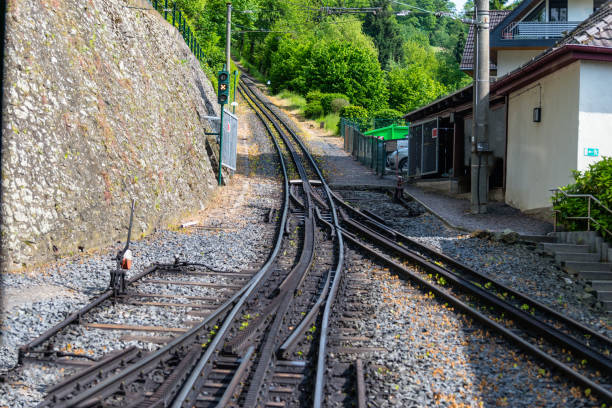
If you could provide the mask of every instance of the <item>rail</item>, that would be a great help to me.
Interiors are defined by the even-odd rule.
[[[527,39],[552,39],[564,37],[566,33],[574,29],[580,22],[574,21],[538,22],[540,21],[522,21],[520,22],[515,22],[506,27],[502,32],[502,39],[507,40],[518,39],[516,40]]]
[[[612,211],[598,199],[592,195],[588,194],[570,194],[561,189],[551,189],[550,191],[554,193],[553,200],[553,206],[558,203],[557,199],[559,192],[567,198],[582,198],[587,199],[587,216],[564,216],[565,219],[570,220],[587,220],[587,231],[591,231],[591,223],[593,223],[610,236],[612,236],[612,232],[609,230],[599,221],[592,216],[592,203],[594,203],[604,210],[612,217]],[[553,208],[554,227],[554,231],[557,232],[558,220],[558,215],[562,212]]]

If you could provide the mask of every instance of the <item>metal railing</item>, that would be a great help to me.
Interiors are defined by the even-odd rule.
[[[556,233],[558,222],[558,214],[561,214],[561,211],[554,209],[554,207],[558,202],[556,199],[560,193],[567,198],[581,198],[587,200],[587,212],[586,216],[564,216],[563,218],[567,220],[586,220],[587,224],[587,230],[591,231],[591,223],[598,227],[597,229],[605,231],[608,237],[612,236],[612,232],[602,225],[602,223],[593,217],[593,204],[595,204],[609,214],[609,215],[612,220],[612,211],[598,199],[592,195],[588,194],[571,194],[559,189],[551,189],[550,191],[554,193],[553,205],[554,230]]]
[[[148,0],[154,9],[168,22],[178,29],[189,48],[196,58],[202,63],[204,56],[204,52],[202,48],[199,44],[194,33],[188,24],[184,13],[176,6],[176,2],[169,0]]]
[[[551,39],[564,37],[566,33],[574,29],[581,22],[573,21],[541,22],[530,21],[523,21],[519,22],[514,22],[502,30],[502,39],[508,40],[511,39]]]

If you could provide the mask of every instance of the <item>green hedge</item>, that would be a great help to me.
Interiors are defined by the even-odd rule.
[[[569,194],[588,194],[592,195],[602,202],[608,208],[612,209],[612,157],[603,157],[600,161],[589,166],[589,169],[583,172],[577,171],[573,171],[573,177],[575,182],[560,189]],[[558,211],[557,220],[569,230],[582,230],[586,229],[586,220],[573,220],[567,218],[569,217],[579,217],[588,215],[588,199],[584,198],[574,198],[566,197],[561,193],[556,193],[553,197],[553,208]],[[612,216],[607,211],[597,204],[591,202],[591,217],[595,219],[600,225],[592,223],[591,227],[601,232],[605,237],[606,234],[603,228],[612,230]]]
[[[312,90],[314,91],[309,91],[306,96],[306,99],[307,103],[313,102],[314,101],[318,101],[320,102],[323,95],[325,94],[320,91],[316,90]]]
[[[310,119],[316,119],[322,116],[323,116],[323,109],[321,105],[320,101],[314,100],[312,101],[307,103],[306,107],[304,111],[305,116]]]
[[[365,130],[367,128],[369,121],[369,114],[367,109],[363,107],[355,105],[348,105],[341,109],[340,116],[346,119],[351,120],[356,123],[360,126],[361,130]]]

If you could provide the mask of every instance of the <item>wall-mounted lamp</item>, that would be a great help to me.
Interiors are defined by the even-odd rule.
[[[541,122],[542,107],[537,107],[533,109],[533,122],[537,122],[537,123]]]

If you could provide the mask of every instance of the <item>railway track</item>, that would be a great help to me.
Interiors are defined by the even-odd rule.
[[[610,339],[524,295],[390,228],[380,217],[353,207],[330,189],[310,153],[297,134],[270,106],[245,74],[237,89],[262,121],[278,153],[283,185],[283,203],[278,213],[271,212],[268,218],[277,220],[275,244],[266,263],[260,269],[229,273],[211,270],[205,266],[177,261],[169,265],[156,264],[130,279],[125,292],[116,297],[109,291],[20,349],[20,363],[47,362],[77,366],[83,369],[49,390],[41,406],[82,407],[90,406],[175,407],[253,406],[283,407],[296,406],[366,405],[364,358],[368,340],[353,323],[363,314],[372,313],[360,301],[359,292],[368,290],[368,280],[358,274],[343,274],[345,240],[352,249],[392,269],[515,344],[599,396],[602,401],[612,403]],[[134,347],[123,348],[94,361],[57,345],[66,340],[66,331],[78,337],[80,324],[91,330],[122,332],[122,339],[156,345],[148,350]],[[139,326],[123,321],[91,321],[92,311],[113,301],[116,307],[140,307],[150,311],[167,310],[168,326]],[[342,356],[340,362],[327,359],[330,352]],[[150,289],[161,286],[167,289],[162,293]],[[419,273],[406,265],[416,265]]]
[[[406,278],[415,281],[422,287],[468,314],[487,327],[510,341],[600,397],[603,402],[612,403],[612,360],[610,356],[612,341],[607,337],[529,297],[463,264],[459,261],[430,248],[387,226],[384,220],[371,213],[361,211],[350,205],[337,194],[332,192],[333,201],[338,205],[340,230],[350,246],[399,272]],[[346,377],[355,376],[352,385],[335,385],[335,390],[355,389],[362,371],[355,360],[354,366],[330,367],[330,372],[343,373]],[[362,336],[347,336],[343,351],[364,349],[360,343],[367,339]],[[316,210],[320,222],[327,223],[329,229],[335,228],[322,216],[329,208],[324,200],[316,199]],[[309,182],[314,188],[316,197],[324,196],[325,186],[320,188],[319,178]],[[408,263],[416,265],[422,273],[415,273],[404,265]],[[342,310],[351,310],[350,300],[347,305],[342,305]],[[350,291],[344,289],[341,297],[350,296]],[[359,313],[369,313],[364,308],[358,308]],[[351,314],[343,313],[343,317],[350,319]],[[337,383],[341,375],[333,376]],[[351,282],[359,282],[354,277]]]

